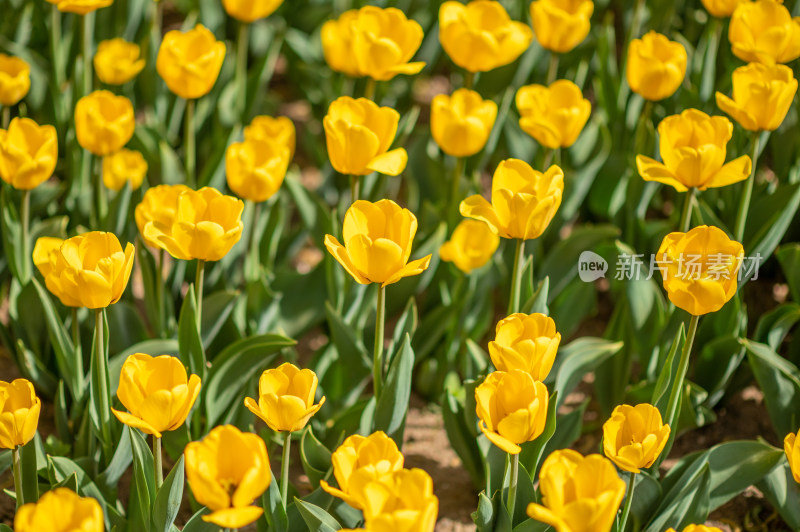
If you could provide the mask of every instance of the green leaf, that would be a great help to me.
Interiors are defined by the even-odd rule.
[[[179,511],[183,495],[184,481],[184,456],[182,455],[164,481],[162,485],[158,490],[152,512],[153,522],[153,532],[169,532]]]
[[[551,373],[556,375],[555,380],[554,391],[558,392],[559,402],[558,406],[582,379],[584,375],[591,371],[604,361],[619,351],[624,346],[623,342],[613,342],[599,338],[584,337],[576,340],[559,350]]]
[[[752,339],[766,344],[771,348],[776,351],[800,319],[800,304],[793,302],[783,304],[762,315],[758,321],[755,332]]]
[[[319,481],[327,476],[328,472],[331,468],[331,451],[326,448],[314,435],[310,424],[307,425],[302,434],[300,444],[300,455],[303,467],[306,474],[309,478],[311,485],[315,488],[319,485]]]
[[[484,485],[484,475],[480,449],[474,435],[467,426],[467,420],[463,403],[456,398],[451,391],[446,389],[442,405],[442,414],[444,425],[450,445],[451,445],[470,475],[474,486],[478,488]]]
[[[210,294],[204,298],[203,304],[202,327],[202,335],[203,345],[206,350],[214,340],[233,310],[240,292],[231,290],[224,290]]]
[[[663,532],[668,526],[679,530],[691,523],[705,522],[710,510],[709,493],[711,478],[709,465],[705,463],[698,471],[693,471],[691,476],[684,482],[677,484],[673,490],[665,494],[662,504],[655,511],[652,518],[644,532]]]
[[[20,448],[20,452],[21,468],[23,477],[22,488],[23,495],[25,503],[38,501],[39,497],[37,454],[36,451],[36,439],[33,439],[25,445]]]
[[[325,312],[331,332],[331,338],[339,354],[341,362],[347,366],[350,372],[357,370],[370,370],[372,362],[363,343],[356,335],[357,331],[345,322],[341,315],[326,300],[325,305]]]
[[[219,527],[213,523],[207,522],[202,519],[202,516],[210,514],[209,508],[203,507],[192,516],[183,528],[181,532],[219,532]]]
[[[180,357],[184,365],[189,368],[191,373],[199,376],[203,382],[206,376],[206,359],[204,350],[198,327],[196,313],[196,298],[194,286],[191,285],[184,299],[180,314],[178,328],[178,340]]]
[[[777,435],[781,438],[790,432],[796,430],[798,422],[797,416],[800,411],[800,370],[790,362],[779,355],[766,345],[744,339],[741,343],[746,347],[749,362],[760,388],[769,392],[764,394],[764,401]]]
[[[403,434],[410,397],[412,376],[414,363],[414,353],[410,343],[410,338],[407,334],[399,353],[395,355],[389,368],[388,374],[376,406],[375,415],[373,423],[373,431],[383,430],[401,447],[403,440]]]
[[[668,410],[669,395],[672,383],[676,377],[678,368],[678,354],[681,350],[686,338],[685,330],[682,322],[673,341],[664,365],[665,370],[661,371],[655,387],[653,393],[651,404],[658,408],[662,416],[666,416],[667,408]]]
[[[790,243],[779,247],[776,251],[775,255],[779,262],[782,270],[789,286],[792,300],[796,302],[800,302],[800,243]]]
[[[784,456],[775,468],[755,485],[761,491],[772,506],[777,510],[781,517],[792,530],[800,530],[800,507],[797,503],[800,498],[800,485],[795,481],[788,463]]]
[[[287,532],[289,529],[289,520],[286,511],[283,507],[279,484],[274,474],[272,474],[273,481],[270,484],[267,490],[262,497],[262,506],[264,510],[264,514],[268,524],[270,532]]]
[[[139,511],[136,517],[142,530],[146,532],[150,531],[151,523],[151,506],[155,498],[155,481],[153,477],[154,472],[153,455],[145,440],[137,430],[126,426],[130,438],[133,455],[133,485],[131,489],[131,498],[136,498],[136,506]]]
[[[309,531],[318,532],[334,532],[341,529],[341,525],[329,514],[321,508],[315,505],[297,498],[294,499],[295,504],[307,526]]]
[[[549,441],[556,431],[556,425],[557,421],[556,410],[558,402],[558,396],[559,392],[553,392],[549,399],[548,404],[547,417],[544,429],[541,435],[531,442],[526,442],[521,445],[522,451],[520,454],[520,464],[533,475],[537,472],[546,446]]]

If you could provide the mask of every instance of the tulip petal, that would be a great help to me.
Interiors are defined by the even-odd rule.
[[[361,274],[353,264],[345,248],[339,242],[336,238],[330,235],[325,235],[325,246],[331,254],[359,284],[370,284],[371,281]]]
[[[366,166],[369,169],[390,176],[396,176],[402,173],[406,168],[408,160],[408,154],[404,148],[399,148],[377,156],[370,161]]]
[[[641,177],[646,181],[653,181],[662,183],[673,187],[679,192],[684,192],[688,190],[686,186],[680,182],[674,174],[663,164],[651,158],[641,155],[637,155],[636,160],[637,168]]]
[[[263,509],[255,506],[248,506],[237,508],[230,508],[219,510],[207,515],[202,516],[203,520],[217,525],[224,529],[236,529],[241,528],[254,522],[263,514]]]
[[[505,452],[512,454],[519,454],[521,451],[521,447],[507,439],[501,435],[486,428],[486,427],[482,420],[479,424],[479,428],[490,441]]]
[[[754,117],[729,97],[717,91],[716,96],[716,101],[717,105],[722,111],[726,113],[739,123],[742,127],[750,131],[759,131],[759,125]]]
[[[485,222],[493,232],[505,238],[509,238],[505,230],[502,226],[496,213],[492,205],[486,199],[479,195],[474,195],[467,198],[460,203],[459,210],[461,215],[465,217],[471,218]]]
[[[567,524],[562,518],[544,506],[534,503],[530,503],[527,508],[527,514],[533,519],[542,523],[547,524],[555,528],[556,532],[573,532]]]
[[[145,421],[126,412],[119,411],[112,408],[111,410],[120,422],[133,428],[138,428],[143,432],[154,436],[157,438],[161,438],[162,434]]]
[[[750,176],[752,168],[752,162],[750,157],[745,155],[738,158],[722,166],[711,178],[706,188],[716,187],[720,187],[736,183],[745,180]]]
[[[427,256],[417,260],[408,263],[400,270],[383,282],[382,287],[385,287],[398,281],[402,278],[421,274],[423,272],[429,267],[432,255],[427,255]]]

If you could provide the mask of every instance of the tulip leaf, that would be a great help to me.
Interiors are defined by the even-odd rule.
[[[238,291],[228,290],[223,290],[208,295],[203,301],[202,332],[203,345],[206,350],[210,347],[234,309],[236,301],[240,294]]]
[[[267,490],[262,496],[262,506],[267,523],[268,523],[270,532],[289,532],[289,521],[286,510],[282,503],[279,482],[272,472],[272,480]]]
[[[623,348],[623,342],[614,342],[600,338],[582,337],[559,349],[550,375],[555,375],[554,391],[558,392],[558,407],[584,376]]]
[[[310,423],[304,430],[301,437],[300,449],[300,453],[302,464],[312,486],[316,488],[319,484],[320,480],[326,478],[331,468],[331,451],[326,448],[317,438],[313,433]]]
[[[184,483],[184,457],[183,454],[164,480],[164,482],[157,492],[152,512],[153,524],[152,532],[169,532],[180,508],[183,495]]]
[[[769,503],[775,508],[786,523],[793,530],[800,530],[800,506],[797,502],[800,498],[800,485],[795,481],[788,463],[784,456],[776,467],[760,481],[756,483],[756,487],[762,492]]]
[[[680,530],[689,524],[706,521],[710,508],[710,488],[711,476],[709,464],[705,463],[698,470],[692,471],[691,475],[665,494],[662,504],[656,509],[644,532],[663,532],[668,526]]]
[[[47,456],[47,466],[51,484],[63,481],[72,475],[76,475],[80,495],[93,497],[98,500],[106,518],[108,516],[106,503],[102,493],[95,483],[91,480],[85,470],[77,463],[65,457],[53,456]],[[35,475],[31,478],[36,478]]]
[[[755,193],[746,227],[746,236],[743,243],[746,251],[746,256],[754,259],[760,258],[759,266],[770,257],[790,226],[800,206],[800,184],[792,184],[778,187],[773,195]],[[750,261],[745,261],[742,267],[748,266],[744,271],[744,281],[740,282],[740,286],[749,279],[754,278],[758,270],[753,270]]]
[[[521,444],[522,450],[519,457],[520,463],[524,469],[534,475],[538,470],[546,445],[556,432],[557,421],[557,417],[556,413],[557,409],[559,392],[555,391],[550,397],[548,402],[547,417],[542,434],[532,441]]]
[[[800,243],[790,243],[779,247],[775,253],[785,277],[790,290],[792,300],[797,302],[800,301]]]
[[[206,371],[206,357],[197,322],[197,313],[195,288],[192,284],[189,289],[184,298],[180,314],[178,326],[178,335],[179,351],[180,357],[184,365],[189,368],[190,372],[200,377],[201,381],[205,381]]]
[[[341,529],[341,526],[333,517],[320,507],[295,497],[294,502],[307,526],[309,531],[318,532],[334,532]]]
[[[790,332],[800,320],[800,304],[793,302],[783,304],[762,315],[758,321],[755,332],[753,335],[753,340],[764,343],[774,350],[777,351],[781,344],[786,338]]]
[[[798,420],[797,416],[800,411],[800,370],[793,364],[779,355],[772,349],[763,344],[744,339],[742,342],[747,350],[747,354],[749,362],[760,388],[769,392],[764,395],[764,402],[778,436],[781,437],[797,429]]]
[[[382,390],[376,406],[373,423],[373,431],[384,430],[400,447],[403,442],[403,435],[410,397],[414,360],[414,353],[410,343],[410,336],[406,335],[402,346],[399,352],[392,361]]]
[[[135,516],[139,526],[136,530],[150,531],[152,506],[155,496],[155,490],[153,474],[153,455],[144,438],[137,430],[126,426],[125,430],[129,433],[133,455],[133,485],[131,489],[131,499],[135,502],[129,502],[129,514]],[[134,508],[138,509],[138,512],[133,512]]]
[[[36,502],[39,497],[37,454],[36,449],[37,437],[21,447],[20,451],[21,467],[23,476],[22,489],[25,502]]]
[[[105,470],[100,474],[96,480],[99,484],[110,487],[115,486],[119,480],[131,464],[133,459],[131,444],[131,439],[123,434],[118,443],[109,464]]]
[[[450,390],[446,388],[442,406],[443,421],[449,442],[467,470],[475,487],[481,487],[484,483],[484,474],[480,450],[475,437],[468,428],[464,405]]]
[[[217,525],[203,520],[202,517],[210,513],[209,508],[203,507],[195,513],[189,520],[183,528],[181,532],[218,532],[219,528]]]

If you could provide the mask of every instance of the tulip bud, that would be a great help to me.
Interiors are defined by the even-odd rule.
[[[453,232],[451,239],[443,244],[439,249],[440,258],[447,262],[453,262],[462,272],[469,274],[472,270],[480,268],[486,264],[493,256],[499,244],[499,237],[490,229],[486,223],[477,220],[465,219],[460,222]]]
[[[685,48],[679,42],[671,41],[663,35],[652,31],[641,38],[632,40],[629,47],[626,75],[628,83],[632,91],[651,101],[658,101],[672,96],[684,80],[687,64],[687,56]]]
[[[482,150],[486,143],[494,125],[497,114],[497,106],[492,100],[483,100],[479,93],[466,89],[458,89],[450,96],[442,94],[435,96],[431,105],[431,129],[434,140],[446,154],[456,157],[467,157],[475,154]]]
[[[33,439],[36,434],[41,407],[41,400],[37,397],[32,383],[25,379],[17,379],[11,382],[0,381],[0,448],[11,449],[24,445]]]
[[[80,15],[85,15],[98,9],[110,6],[113,2],[113,0],[47,0],[52,3],[55,3],[59,11],[69,13],[74,13]]]
[[[784,440],[784,449],[789,465],[793,477],[796,482],[800,483],[800,439],[797,438],[797,434],[793,433],[789,433]]]
[[[289,159],[293,158],[296,146],[296,131],[293,122],[288,118],[283,116],[277,117],[266,116],[262,115],[254,118],[249,125],[245,127],[243,133],[245,141],[252,140],[269,141],[288,148],[290,152]]]
[[[569,80],[559,80],[547,87],[537,84],[521,87],[516,93],[516,104],[520,114],[520,128],[542,145],[552,149],[570,147],[577,139],[591,114],[591,103],[583,97],[579,87]]]
[[[589,0],[537,0],[531,4],[530,9],[534,32],[537,40],[542,47],[556,53],[567,53],[584,41],[590,30],[590,20],[594,10],[594,3]]]
[[[141,72],[145,65],[145,61],[141,56],[141,51],[138,45],[119,38],[99,42],[93,61],[95,71],[99,79],[104,83],[111,85],[121,85],[132,80]]]
[[[209,93],[217,80],[226,52],[225,43],[217,40],[207,28],[199,24],[195,28],[184,32],[173,30],[164,35],[157,57],[156,67],[159,74],[164,80],[170,91],[184,99],[197,99]]]
[[[561,334],[557,332],[554,320],[544,314],[536,313],[528,315],[519,313],[508,316],[497,323],[495,340],[489,342],[489,351],[492,362],[497,370],[507,372],[517,369],[527,372],[537,381],[543,381],[548,375],[552,367],[561,339]]]
[[[141,153],[139,151],[124,149],[124,148],[116,152],[103,158],[102,165],[102,175],[104,185],[109,189],[117,191],[123,188],[128,181],[132,190],[136,190],[141,186],[148,169],[148,165]]]
[[[800,18],[792,16],[787,8],[780,2],[773,0],[758,0],[754,2],[742,2],[735,10],[731,18],[728,34],[733,53],[745,62],[758,62],[770,65],[777,63],[789,63],[800,56]]]
[[[102,508],[95,498],[87,497],[81,497],[71,490],[64,487],[59,487],[47,492],[35,503],[28,503],[19,508],[14,518],[14,531],[19,532],[72,532],[76,531],[85,532],[105,532]]]
[[[7,131],[0,129],[0,178],[13,187],[22,190],[31,190],[46,181],[52,176],[56,166],[58,155],[57,133],[54,127],[50,125],[44,125],[40,126],[30,119],[26,118],[13,118]]]
[[[721,18],[730,17],[738,6],[743,3],[749,3],[750,0],[701,0],[704,6],[709,12],[713,16]]]
[[[263,372],[259,380],[259,397],[258,402],[251,398],[245,398],[244,405],[253,413],[260,418],[274,431],[294,432],[303,429],[308,421],[321,407],[325,401],[324,395],[318,403],[314,404],[318,381],[316,374],[308,369],[301,370],[290,363],[285,363],[275,369],[269,369]]]
[[[263,202],[272,197],[279,189],[284,180],[290,161],[290,150],[285,146],[272,141],[247,139],[243,142],[230,144],[226,152],[226,174],[228,187],[241,198],[256,202]]]
[[[627,405],[620,405],[615,408],[610,418],[603,426],[603,448],[605,456],[613,461],[619,468],[632,473],[640,473],[640,469],[652,466],[664,448],[669,438],[670,430],[669,425],[663,424],[660,412],[657,408],[649,404],[644,403],[634,407]]]
[[[438,499],[433,493],[433,483],[430,475],[421,469],[402,469],[380,479],[371,479],[366,482],[361,492],[365,494],[363,502],[363,512],[365,517],[367,530],[377,531],[400,531],[433,532],[436,524],[438,509]]]
[[[748,131],[773,131],[780,126],[787,114],[797,91],[798,83],[789,67],[782,65],[764,65],[757,62],[735,69],[733,76],[733,95],[732,99],[719,92],[715,93],[718,107],[729,115]]]
[[[135,219],[140,235],[147,245],[154,248],[161,248],[160,244],[156,241],[148,239],[144,232],[148,223],[152,222],[164,232],[170,231],[178,211],[178,199],[182,193],[190,190],[186,185],[178,185],[159,185],[148,189],[145,193],[142,202],[134,209]]]
[[[269,17],[283,2],[283,0],[222,0],[223,6],[228,15],[244,23],[252,23],[259,19]]]
[[[107,90],[98,90],[80,99],[75,107],[75,125],[78,142],[85,149],[98,156],[105,156],[120,150],[132,138],[135,128],[135,119],[133,107],[131,101],[123,96],[117,96]]]
[[[20,58],[0,53],[0,105],[5,106],[13,106],[26,96],[30,88],[30,67],[28,63]]]

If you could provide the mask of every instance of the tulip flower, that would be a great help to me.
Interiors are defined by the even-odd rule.
[[[321,29],[321,40],[324,57],[327,64],[334,71],[339,72],[351,77],[360,77],[364,75],[361,71],[356,57],[353,51],[356,39],[356,29],[360,11],[354,9],[343,12],[338,19],[325,21]]]
[[[532,32],[526,24],[512,20],[501,3],[493,0],[475,0],[466,4],[456,1],[447,1],[442,4],[439,11],[439,39],[445,51],[455,64],[471,73],[489,71],[513,62],[528,49],[532,38]]]
[[[157,57],[156,69],[170,90],[181,98],[189,100],[197,99],[209,93],[217,80],[225,55],[226,49],[225,42],[217,41],[212,32],[199,23],[195,28],[184,32],[173,30],[164,35]]]
[[[104,532],[105,528],[102,508],[95,498],[87,497],[81,497],[71,490],[63,486],[44,493],[37,502],[25,504],[17,512],[14,518],[14,531],[19,532]]]
[[[590,20],[594,10],[594,3],[590,0],[572,0],[565,2],[561,0],[536,0],[531,4],[530,9],[534,33],[539,44],[546,49],[556,53],[567,53],[584,41],[590,30]]]
[[[31,441],[36,434],[41,407],[41,400],[37,397],[32,383],[24,379],[17,379],[11,382],[0,381],[0,448],[11,449],[13,457],[12,463],[14,484],[18,508],[25,502],[22,486],[23,471],[21,465],[20,446],[24,445]]]
[[[543,381],[550,373],[561,339],[561,334],[556,331],[556,326],[553,319],[540,313],[528,314],[515,313],[497,322],[495,339],[489,343],[489,351],[492,362],[497,370],[507,372],[515,370],[521,370],[530,374],[535,381]]]
[[[151,222],[155,225],[169,230],[175,222],[178,211],[178,200],[183,193],[192,190],[184,185],[160,185],[150,188],[145,192],[142,202],[135,207],[134,216],[140,235],[148,246],[155,248],[163,249],[158,241],[148,239],[145,231],[147,224]]]
[[[429,474],[421,469],[402,469],[380,479],[371,479],[366,482],[362,491],[365,495],[363,502],[363,510],[367,530],[377,531],[399,531],[434,532],[438,513],[438,499],[433,493],[433,482]]]
[[[135,150],[129,150],[124,148],[116,152],[103,158],[102,165],[102,176],[104,185],[109,189],[117,191],[121,189],[129,182],[132,190],[140,188],[148,169],[148,165],[141,153]]]
[[[265,141],[269,141],[288,148],[290,153],[289,157],[290,161],[294,155],[296,147],[296,129],[291,119],[283,116],[277,117],[272,117],[263,115],[254,117],[249,125],[245,127],[243,133],[245,141],[254,140]]]
[[[222,0],[222,4],[228,15],[244,23],[252,23],[259,19],[269,17],[283,2],[283,0]]]
[[[225,161],[227,182],[231,190],[241,198],[255,202],[263,202],[272,197],[279,189],[284,180],[290,162],[291,152],[287,146],[268,140],[258,140],[250,138],[241,143],[233,143],[227,148]]]
[[[733,53],[745,62],[758,62],[770,65],[777,63],[789,63],[800,56],[800,18],[794,17],[781,1],[771,0],[758,0],[754,2],[742,2],[732,14],[728,34]]]
[[[800,439],[798,439],[796,433],[789,433],[784,440],[784,449],[789,465],[793,477],[796,482],[800,483]]]
[[[650,31],[640,39],[634,39],[629,45],[626,77],[631,90],[649,101],[658,101],[672,96],[684,80],[687,64],[687,54],[683,45],[675,41],[671,41],[665,36],[654,31]]]
[[[749,3],[750,0],[701,0],[707,11],[713,16],[721,18],[730,17],[738,6],[743,3]]]
[[[733,76],[733,99],[719,92],[716,93],[716,101],[718,106],[735,120],[744,128],[750,131],[773,131],[779,127],[787,114],[798,88],[798,83],[789,67],[782,65],[767,65],[754,63],[735,69]]]
[[[13,187],[22,190],[29,190],[35,188],[52,176],[55,169],[58,157],[57,133],[54,127],[50,125],[40,125],[28,118],[13,118],[7,130],[0,129],[0,177],[7,183]]]
[[[516,94],[516,103],[520,116],[520,128],[542,145],[551,149],[568,147],[575,143],[591,114],[591,103],[584,98],[579,87],[569,80],[558,80],[547,87],[536,84],[521,87]]]
[[[449,155],[456,157],[467,157],[475,154],[482,150],[486,143],[494,125],[497,114],[497,106],[492,100],[483,100],[479,93],[466,89],[458,89],[450,96],[442,94],[435,96],[431,105],[431,131],[434,139],[441,149]]]
[[[542,504],[532,503],[527,506],[527,514],[535,520],[552,526],[560,532],[599,532],[611,530],[619,507],[625,493],[625,483],[618,475],[611,461],[597,454],[585,456],[571,449],[553,451],[544,462],[539,475]]]
[[[98,90],[80,99],[75,107],[75,121],[76,135],[80,146],[97,156],[105,156],[120,150],[132,138],[135,127],[135,119],[133,107],[131,101],[123,96],[117,96],[107,90]]]
[[[604,454],[620,468],[631,473],[640,473],[640,468],[648,468],[653,465],[667,443],[670,433],[670,427],[662,423],[661,415],[658,409],[651,405],[644,403],[636,406],[620,405],[615,408],[610,418],[603,426],[603,446]]]
[[[27,62],[20,58],[0,53],[0,105],[6,107],[15,105],[26,96],[30,88],[30,66]],[[7,128],[7,123],[2,125]]]
[[[223,528],[238,529],[254,522],[264,513],[262,508],[251,505],[254,500],[261,496],[269,486],[272,480],[266,446],[262,438],[254,434],[241,432],[237,427],[231,425],[215,426],[203,440],[187,444],[184,451],[186,476],[190,488],[196,500],[210,509],[212,513],[202,516],[203,520]]]
[[[113,0],[55,0],[54,2],[60,12],[73,13],[80,15],[85,15],[98,9],[110,6],[113,2]]]
[[[146,61],[141,57],[141,49],[137,44],[128,42],[121,38],[115,38],[110,40],[106,40],[99,43],[93,61],[95,71],[99,79],[104,83],[111,85],[121,85],[134,79],[143,69]]]
[[[485,265],[493,256],[499,244],[499,237],[483,222],[464,218],[454,230],[450,240],[444,243],[439,249],[440,258],[447,262],[453,262],[458,269],[467,274]]]
[[[701,524],[689,524],[683,528],[682,532],[724,532],[720,528],[712,526]],[[675,532],[676,529],[670,528],[665,532]]]
[[[37,238],[33,251],[33,262],[43,278],[46,278],[55,266],[60,248],[64,241],[64,239],[53,237],[45,237]]]

